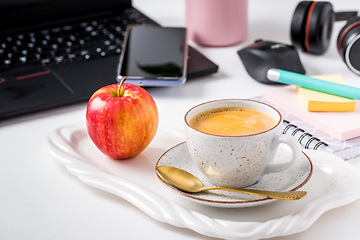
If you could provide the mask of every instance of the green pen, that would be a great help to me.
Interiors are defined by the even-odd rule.
[[[342,84],[340,84],[314,78],[304,75],[283,70],[279,69],[272,68],[267,71],[267,78],[271,81],[287,84],[291,84],[305,88],[342,97],[353,99],[360,99],[360,88],[358,88]]]

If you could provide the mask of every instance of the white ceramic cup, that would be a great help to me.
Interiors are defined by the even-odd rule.
[[[298,142],[293,136],[282,134],[283,122],[282,116],[278,110],[271,106],[264,103],[250,100],[240,99],[223,99],[202,103],[192,108],[185,114],[184,121],[185,134],[187,146],[192,159],[198,166],[203,174],[214,184],[223,186],[234,187],[245,187],[250,186],[258,182],[265,174],[283,171],[291,166],[295,161],[301,157],[301,148]],[[196,115],[204,111],[223,107],[242,107],[254,109],[267,114],[274,118],[276,123],[273,127],[267,130],[256,134],[241,136],[221,136],[204,133],[197,130],[190,126],[189,121]],[[280,143],[285,143],[292,149],[292,157],[289,162],[276,164],[271,162],[275,159],[275,154]]]

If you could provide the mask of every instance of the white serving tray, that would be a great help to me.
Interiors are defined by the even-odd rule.
[[[160,183],[155,174],[155,165],[160,156],[168,149],[184,140],[180,131],[165,129],[159,129],[154,139],[144,152],[134,158],[126,160],[116,160],[108,158],[97,149],[90,139],[86,130],[85,123],[80,123],[56,129],[50,133],[46,142],[51,155],[55,159],[83,182],[91,186],[114,194],[130,202],[155,220],[179,227],[188,228],[200,234],[213,237],[228,239],[262,239],[293,234],[307,230],[325,211],[348,204],[360,198],[360,170],[333,154],[317,151],[303,150],[309,156],[314,166],[313,174],[310,180],[301,190],[308,191],[308,195],[303,199],[296,201],[276,201],[265,205],[247,208],[226,209],[201,205],[181,197]]]

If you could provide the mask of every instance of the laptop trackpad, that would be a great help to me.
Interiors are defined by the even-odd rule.
[[[7,114],[7,113],[28,108],[34,110],[38,108],[46,108],[46,106],[50,107],[52,104],[60,102],[66,102],[73,94],[71,89],[67,86],[49,69],[42,68],[26,72],[18,73],[15,75],[4,76],[0,78],[0,114]]]

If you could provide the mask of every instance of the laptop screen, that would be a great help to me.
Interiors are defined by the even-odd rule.
[[[80,19],[85,15],[97,14],[98,15],[104,14],[108,11],[115,11],[122,8],[131,6],[131,0],[0,0],[0,32],[7,32],[11,30],[27,28],[27,27],[35,25],[42,25],[49,22],[69,20],[70,19]]]

